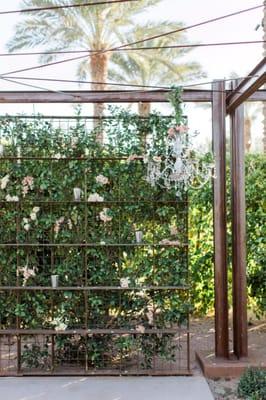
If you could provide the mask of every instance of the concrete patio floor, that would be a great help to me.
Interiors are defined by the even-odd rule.
[[[0,378],[0,396],[1,400],[214,400],[206,380],[202,377],[196,376],[194,377],[143,377],[115,378],[85,377],[69,378],[65,377],[41,378],[30,378],[26,377],[18,378]]]

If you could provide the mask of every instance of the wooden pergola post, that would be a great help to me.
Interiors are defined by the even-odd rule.
[[[235,356],[239,359],[248,357],[247,322],[247,295],[246,272],[246,221],[245,198],[245,159],[244,136],[244,104],[241,104],[230,113],[231,123],[231,201],[232,223],[232,260],[233,282],[233,347]]]
[[[229,358],[228,316],[228,293],[227,270],[227,235],[226,212],[226,129],[225,125],[226,111],[226,98],[225,85],[224,81],[214,81],[212,85],[213,94],[212,103],[212,134],[213,148],[215,163],[215,179],[213,179],[213,200],[214,250],[215,307],[215,356],[221,358]]]
[[[244,102],[251,99],[258,89],[266,83],[266,56],[261,61],[251,72],[249,76],[237,82],[232,86],[231,91],[227,97],[227,111],[230,115],[231,123],[231,201],[232,223],[232,259],[233,281],[233,347],[235,356],[239,359],[248,357],[247,313],[247,293],[246,270],[246,219],[245,196],[245,158],[244,135]],[[265,93],[261,100],[265,102]]]

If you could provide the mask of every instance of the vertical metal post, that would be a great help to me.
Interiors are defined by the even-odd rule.
[[[17,336],[17,344],[16,342],[17,348],[17,374],[20,374],[21,372],[21,336],[19,333]]]
[[[228,316],[228,298],[227,275],[227,239],[226,216],[226,131],[225,127],[226,107],[226,97],[224,81],[214,81],[212,85],[213,92],[212,105],[212,127],[213,149],[215,161],[215,179],[213,179],[213,207],[214,241],[215,296],[215,353],[216,357],[229,358]]]
[[[55,336],[56,335],[52,334],[51,339],[52,340],[51,347],[51,368],[53,374],[55,370]]]
[[[88,203],[86,200],[88,197],[88,185],[87,178],[88,168],[87,162],[83,165],[84,171],[84,187],[85,211],[83,208],[85,221],[84,230],[84,242],[87,243],[88,241]],[[82,284],[87,288],[88,284],[88,250],[85,246],[84,249],[80,249],[83,255],[84,277]],[[88,320],[89,316],[88,303],[88,298],[89,292],[86,290],[84,290],[85,313],[85,329],[88,330],[89,328]],[[89,369],[88,348],[88,335],[84,335],[85,347],[85,373],[87,373]]]
[[[244,358],[248,355],[247,332],[247,304],[246,281],[246,223],[245,200],[245,167],[244,128],[244,106],[243,104],[231,113],[231,191],[232,231],[232,260],[233,282],[233,343],[234,353],[238,359]]]

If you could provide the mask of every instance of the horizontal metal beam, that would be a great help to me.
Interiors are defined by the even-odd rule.
[[[245,101],[252,95],[261,87],[266,83],[266,57],[264,57],[262,61],[252,70],[248,77],[240,81],[240,82],[232,92],[227,95],[227,113],[231,113],[240,105]]]
[[[169,369],[166,368],[162,370],[146,369],[131,369],[127,370],[115,369],[91,369],[85,371],[85,367],[80,369],[63,368],[58,370],[57,369],[45,371],[46,370],[38,370],[34,372],[30,372],[27,370],[12,371],[12,369],[6,369],[2,372],[1,370],[1,377],[45,377],[49,376],[58,377],[86,377],[90,376],[97,377],[125,376],[129,377],[144,376],[150,376],[154,377],[157,376],[161,377],[166,376],[192,376],[192,372],[185,367],[181,368],[181,367]]]
[[[189,285],[169,286],[156,286],[151,286],[134,287],[108,286],[68,286],[70,287],[64,286],[59,287],[45,286],[0,286],[0,293],[3,291],[20,291],[24,292],[31,291],[84,291],[140,291],[146,290],[155,291],[159,290],[160,291],[165,290],[170,291],[181,290],[185,291],[189,289]]]
[[[248,102],[253,101],[264,101],[265,103],[266,99],[266,90],[258,90],[247,99]]]
[[[23,329],[25,328],[18,329],[0,329],[0,335],[46,335],[56,335],[61,334],[65,335],[78,334],[82,335],[91,334],[112,334],[117,335],[132,334],[136,334],[143,335],[143,333],[133,328],[132,329],[128,328],[113,329],[111,328],[102,328],[80,329],[81,328],[73,329],[60,330],[50,329]],[[189,330],[184,327],[178,327],[174,328],[151,328],[145,329],[145,334],[172,334],[189,333]]]
[[[59,248],[68,248],[72,247],[79,248],[91,248],[100,247],[104,248],[113,247],[144,247],[157,248],[155,247],[162,248],[166,247],[173,248],[178,248],[182,246],[188,247],[188,243],[181,243],[173,242],[169,241],[169,243],[154,243],[156,244],[150,243],[112,243],[102,244],[98,242],[94,243],[49,243],[51,244],[43,243],[0,243],[0,248],[35,248],[33,247],[48,248],[52,247]]]
[[[0,92],[0,103],[4,104],[21,103],[126,103],[149,102],[155,103],[158,102],[168,102],[167,95],[170,91],[163,90],[159,91],[148,91],[144,92],[130,91],[122,92],[124,91],[67,91],[58,93],[54,92],[36,91],[8,91]],[[212,102],[212,90],[184,90],[182,96],[183,102]],[[261,90],[252,94],[248,100],[249,101],[266,101],[266,90]],[[231,92],[227,90],[226,93],[228,97]]]
[[[35,91],[10,91],[0,92],[0,103],[121,103],[144,102],[168,102],[168,96],[169,90],[158,90],[154,91],[67,91],[57,92]],[[183,95],[183,100],[187,102],[208,102],[212,100],[212,95],[210,90],[184,90]]]

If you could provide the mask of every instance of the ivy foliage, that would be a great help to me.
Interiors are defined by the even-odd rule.
[[[2,291],[0,298],[0,322],[2,328],[53,329],[58,331],[82,329],[125,329],[144,333],[149,329],[166,329],[186,325],[191,308],[186,289],[188,283],[187,242],[187,210],[186,193],[177,203],[174,190],[166,191],[158,187],[151,187],[145,179],[146,166],[143,157],[148,151],[151,156],[164,151],[168,129],[174,124],[183,123],[182,112],[166,119],[157,113],[152,114],[146,119],[120,109],[113,108],[109,119],[104,120],[95,130],[88,130],[84,119],[79,118],[66,130],[42,118],[25,119],[7,117],[1,121],[1,131],[2,157],[0,169],[1,188],[0,193],[1,211],[0,286],[51,286],[51,275],[58,275],[60,290],[23,290],[18,298],[12,291]],[[171,332],[158,335],[154,333],[134,336],[93,335],[84,342],[84,337],[77,335],[56,336],[56,359],[64,359],[69,351],[83,353],[80,358],[84,359],[84,347],[92,366],[103,366],[106,352],[113,361],[121,354],[127,359],[131,347],[143,355],[143,365],[147,368],[152,368],[154,355],[170,361],[174,361],[176,349]],[[37,343],[25,343],[22,359],[27,368],[48,368],[50,357],[47,353],[48,337],[45,346]],[[104,145],[99,145],[95,140],[100,129],[104,130],[106,139]],[[142,244],[136,245],[136,231],[141,231],[143,235]],[[86,285],[100,289],[87,291],[81,289]],[[81,199],[74,199],[74,189],[78,189]],[[66,289],[73,286],[82,288],[78,290]],[[169,286],[181,288],[173,290]],[[163,290],[155,288],[165,286]]]
[[[266,255],[265,253],[266,245],[265,241],[266,235],[265,229],[266,225],[265,217],[266,213],[265,204],[266,178],[265,174],[266,168],[266,157],[262,154],[251,154],[246,156],[245,162],[246,184],[246,218],[247,240],[247,279],[249,299],[249,307],[255,311],[258,317],[263,315],[266,310]],[[204,315],[209,311],[213,311],[214,303],[213,232],[212,188],[210,183],[203,187],[200,191],[193,191],[189,194],[190,202],[189,212],[190,258],[190,269],[192,289],[192,295],[195,311],[198,315]],[[231,238],[230,222],[231,218],[230,207],[231,192],[230,187],[230,172],[228,165],[227,170],[227,196],[228,248],[229,278],[228,286],[231,299],[232,277],[230,264],[232,259]]]

